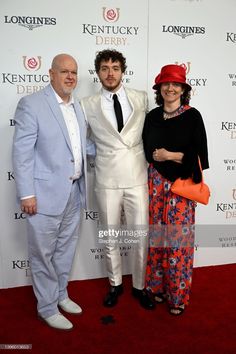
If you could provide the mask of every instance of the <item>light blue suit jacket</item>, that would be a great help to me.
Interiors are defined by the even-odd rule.
[[[52,88],[50,84],[42,90],[29,96],[23,97],[18,103],[15,115],[15,132],[13,140],[13,168],[17,191],[17,196],[21,198],[26,196],[35,195],[37,199],[37,212],[48,215],[58,215],[62,213],[68,200],[71,189],[72,182],[71,177],[74,173],[74,163],[72,150],[67,128],[59,105]],[[87,182],[86,175],[87,169],[86,154],[94,156],[95,152],[94,144],[86,138],[87,124],[79,104],[75,99],[74,106],[80,130],[80,134],[83,163],[83,172],[79,181],[81,204],[82,208],[86,208]]]

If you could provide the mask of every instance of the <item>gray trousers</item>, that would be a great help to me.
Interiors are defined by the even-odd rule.
[[[79,187],[76,181],[72,186],[71,193],[65,209],[61,215],[55,216],[51,216],[40,214],[27,217],[28,247],[33,289],[37,300],[37,307],[38,313],[41,317],[46,318],[51,316],[59,312],[58,307],[58,302],[68,297],[67,289],[68,281],[76,248],[78,237],[78,228],[80,217]]]

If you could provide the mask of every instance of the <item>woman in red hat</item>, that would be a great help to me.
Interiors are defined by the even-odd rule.
[[[203,170],[209,167],[208,160],[207,139],[203,120],[199,111],[189,105],[191,87],[186,81],[186,70],[181,66],[172,64],[162,67],[160,74],[156,77],[154,86],[156,102],[158,106],[148,113],[144,125],[143,136],[144,148],[149,167],[149,195],[150,205],[149,210],[150,232],[150,241],[146,277],[146,286],[152,293],[157,303],[167,301],[170,314],[177,315],[183,313],[185,306],[189,304],[189,298],[191,285],[193,265],[194,245],[195,202],[175,194],[171,190],[171,185],[179,177],[186,178],[193,176],[194,182],[198,182],[202,179],[198,161],[199,156]]]

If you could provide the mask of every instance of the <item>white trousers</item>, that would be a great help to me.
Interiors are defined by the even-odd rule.
[[[29,255],[32,278],[32,283],[34,292],[37,299],[37,309],[40,316],[46,318],[58,313],[58,302],[63,300],[68,297],[67,290],[67,286],[69,277],[76,248],[76,244],[78,239],[78,227],[80,216],[79,185],[76,181],[72,186],[71,193],[65,209],[61,215],[55,216],[51,216],[40,214],[27,217],[28,243]]]
[[[131,245],[132,281],[133,287],[139,289],[143,289],[145,285],[145,277],[147,257],[148,239],[148,186],[145,185],[124,189],[95,189],[98,204],[100,229],[115,230],[113,229],[119,230],[121,223],[121,214],[123,209],[125,216],[125,221],[127,225],[127,231],[126,238],[130,236],[135,243],[128,243]],[[112,286],[119,286],[122,282],[122,261],[120,253],[120,246],[122,246],[122,234],[119,243],[113,242],[107,243],[105,248],[106,254],[106,263],[109,280]],[[134,232],[139,233],[140,230],[140,237],[133,237]]]

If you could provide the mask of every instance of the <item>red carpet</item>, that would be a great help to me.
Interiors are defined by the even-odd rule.
[[[236,264],[230,265],[198,268],[194,269],[192,292],[190,305],[182,316],[176,317],[169,315],[165,304],[158,305],[154,311],[147,311],[141,308],[138,302],[131,295],[131,276],[124,276],[124,293],[119,299],[118,305],[113,309],[107,309],[102,306],[102,300],[107,290],[107,279],[103,279],[69,282],[69,293],[71,298],[79,303],[83,309],[83,314],[79,316],[67,315],[74,325],[74,330],[70,332],[58,331],[50,328],[36,318],[36,302],[31,287],[24,287],[0,290],[0,344],[31,344],[33,349],[25,350],[16,350],[12,352],[29,353],[69,354],[73,353],[90,354],[147,354],[151,353],[158,354],[236,354],[236,308],[235,304],[236,292]],[[0,349],[0,353],[10,353],[10,350]]]

